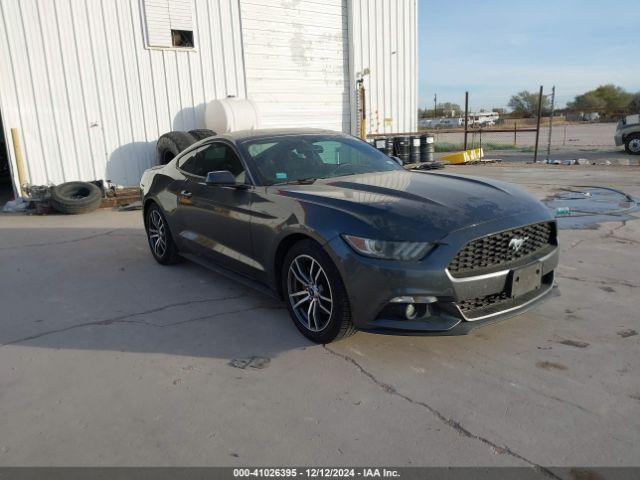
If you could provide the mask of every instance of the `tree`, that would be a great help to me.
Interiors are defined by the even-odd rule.
[[[440,112],[440,114],[445,116],[450,115],[452,111],[454,116],[458,116],[462,114],[462,108],[457,104],[449,102],[445,102],[438,105],[436,113]]]
[[[588,111],[598,111],[605,110],[607,106],[606,101],[602,98],[595,94],[596,93],[592,91],[586,93],[582,95],[576,96],[574,101],[567,103],[568,108],[575,110]]]
[[[576,96],[574,101],[567,104],[570,109],[579,110],[597,110],[609,115],[613,114],[626,113],[633,109],[631,104],[634,100],[634,95],[627,92],[622,88],[611,84],[606,84],[580,95]]]
[[[538,110],[539,94],[531,92],[525,90],[520,92],[517,94],[512,96],[508,104],[508,105],[513,111],[515,113],[528,117],[536,116]],[[542,108],[543,115],[550,110],[550,101],[547,95],[543,95]]]
[[[453,111],[453,116],[461,116],[463,113],[461,107],[457,104],[449,102],[445,102],[437,105],[437,108],[434,116],[434,112],[433,108],[429,109],[419,109],[418,114],[419,118],[430,118],[437,117],[450,116]]]
[[[628,113],[640,113],[640,92],[638,92],[633,95],[628,107]]]

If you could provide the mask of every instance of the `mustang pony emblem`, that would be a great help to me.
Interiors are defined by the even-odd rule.
[[[530,237],[519,238],[515,237],[510,240],[509,244],[509,248],[515,253],[516,253],[521,249],[524,244],[529,238]]]

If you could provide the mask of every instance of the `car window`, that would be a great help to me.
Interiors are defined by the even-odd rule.
[[[196,150],[182,159],[180,163],[180,169],[190,174],[201,177],[205,177],[209,172],[216,171],[228,170],[235,176],[238,183],[245,183],[246,177],[245,170],[239,158],[231,147],[222,143],[214,143]]]
[[[317,148],[318,154],[323,163],[328,164],[340,164],[340,143],[333,141],[320,141],[313,144],[316,145],[320,148]]]
[[[195,160],[198,149],[195,149],[188,153],[183,156],[179,160],[178,167],[182,170],[193,175],[196,167]]]
[[[325,164],[338,165],[342,165],[344,169],[348,165],[359,167],[367,166],[371,161],[368,155],[370,152],[366,149],[363,150],[356,148],[352,145],[334,141],[318,141],[313,142],[314,150],[317,151],[320,158]],[[389,159],[386,157],[385,162]]]
[[[254,144],[249,146],[249,152],[252,157],[255,157],[277,144],[274,142],[268,142],[266,143]]]
[[[273,137],[247,141],[242,145],[253,162],[258,176],[262,184],[269,185],[313,178],[330,178],[355,174],[402,169],[397,163],[365,142],[350,137],[321,135],[298,135],[294,136]]]

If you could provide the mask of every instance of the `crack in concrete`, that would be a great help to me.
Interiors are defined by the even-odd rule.
[[[639,245],[640,245],[640,241],[624,237],[617,236],[617,235],[610,234],[605,238],[609,238],[623,242],[628,243]]]
[[[622,286],[630,288],[640,288],[640,285],[638,285],[622,280],[607,279],[601,280],[584,279],[579,277],[562,275],[557,273],[555,277],[569,280],[600,285],[613,285]]]
[[[20,245],[5,247],[0,247],[0,251],[13,250],[27,248],[35,248],[39,247],[60,245],[81,242],[86,240],[90,240],[96,238],[109,235],[119,230],[120,229],[114,229],[108,231],[79,238],[60,241],[49,242],[28,244],[24,245]]]
[[[624,220],[620,225],[612,229],[600,238],[608,239],[612,239],[633,244],[637,244],[640,245],[640,241],[633,239],[619,236],[615,235],[615,232],[625,227],[628,221]]]
[[[250,307],[236,310],[220,312],[213,314],[206,315],[176,322],[173,323],[160,325],[149,322],[146,323],[147,325],[162,328],[180,325],[210,319],[218,316],[223,315],[246,312],[256,310],[281,310],[285,307],[277,306],[257,305],[257,306]]]
[[[555,480],[561,480],[561,478],[548,469],[524,457],[506,446],[501,446],[492,441],[487,438],[474,433],[462,426],[460,422],[446,416],[430,405],[424,402],[415,400],[408,396],[399,392],[394,386],[385,383],[379,380],[371,373],[350,356],[332,350],[325,345],[322,347],[331,354],[340,358],[351,364],[362,374],[368,378],[376,385],[388,393],[403,399],[408,402],[426,409],[439,420],[462,436],[478,441],[490,447],[496,452],[509,455],[528,464],[546,476]]]
[[[241,298],[249,298],[254,296],[246,294],[206,299],[201,299],[174,303],[139,312],[135,312],[101,320],[86,322],[81,323],[62,328],[50,330],[29,336],[17,339],[1,344],[0,347],[8,345],[13,345],[41,338],[53,334],[62,333],[79,328],[90,326],[107,326],[118,323],[121,324],[137,324],[162,328],[206,319],[225,314],[231,314],[261,308],[268,308],[263,306],[259,306],[241,310],[220,312],[213,314],[163,325],[157,324],[150,322],[138,320],[130,320],[133,318],[163,311],[168,309],[197,304],[230,300]]]

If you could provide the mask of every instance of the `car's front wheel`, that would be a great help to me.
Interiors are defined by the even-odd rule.
[[[341,276],[327,253],[314,240],[304,240],[294,245],[286,255],[282,271],[282,288],[290,315],[295,325],[304,336],[316,343],[329,343],[352,334],[356,331],[352,324],[350,304]]]
[[[640,133],[636,133],[628,136],[625,140],[625,149],[628,154],[640,155]]]
[[[146,215],[145,224],[148,241],[153,257],[160,263],[166,265],[178,262],[180,258],[178,254],[177,248],[172,238],[166,218],[159,206],[154,203],[148,209]]]

